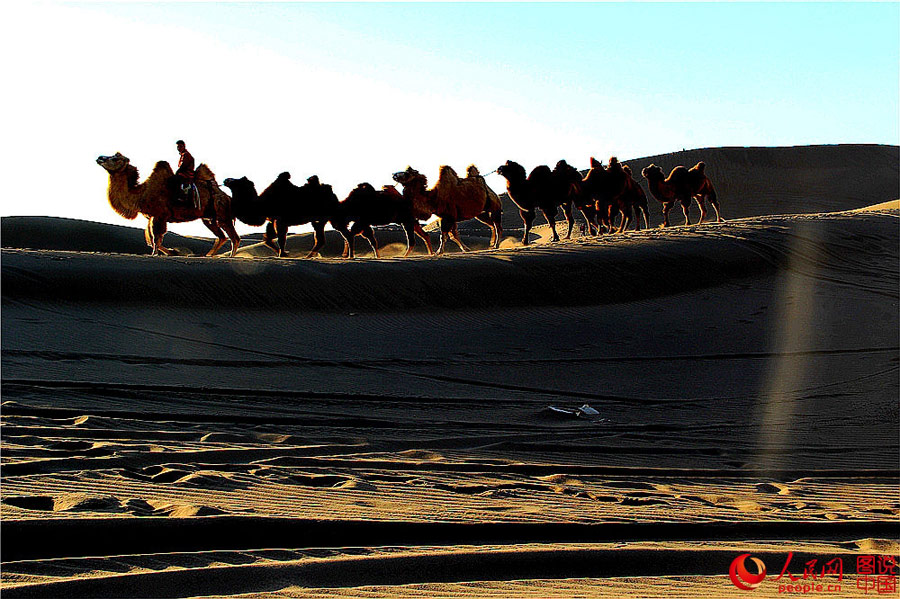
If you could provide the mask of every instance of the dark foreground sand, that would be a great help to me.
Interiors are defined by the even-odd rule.
[[[476,596],[744,597],[728,578],[728,566],[740,552],[763,558],[770,574],[753,596],[778,596],[777,577],[790,551],[795,578],[810,559],[843,558],[845,596],[857,596],[856,556],[899,553],[900,521],[898,313],[900,202],[860,210],[744,218],[727,222],[457,255],[376,261],[175,258],[5,249],[2,255],[2,588],[4,597],[102,596],[447,597]],[[583,419],[547,408],[574,410],[585,403],[600,413]]]

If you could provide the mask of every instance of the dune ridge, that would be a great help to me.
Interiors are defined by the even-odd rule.
[[[273,261],[227,262],[180,258],[157,261],[125,256],[110,257],[98,270],[96,260],[77,254],[55,254],[21,251],[5,251],[2,278],[5,299],[53,300],[62,297],[74,302],[138,303],[171,306],[209,305],[262,309],[358,310],[491,308],[530,305],[580,305],[620,303],[682,292],[785,269],[792,244],[805,244],[824,253],[826,244],[851,243],[854,237],[876,234],[878,242],[868,250],[874,254],[889,252],[898,212],[889,208],[886,213],[834,214],[814,218],[770,216],[697,227],[635,233],[623,238],[582,239],[554,246],[490,251],[463,258],[419,259],[343,262],[327,261],[282,263]],[[893,296],[890,284],[881,292]],[[601,277],[604,285],[588,284]],[[554,268],[546,268],[548,258],[553,260]]]

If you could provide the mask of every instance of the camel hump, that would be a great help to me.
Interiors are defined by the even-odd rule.
[[[590,167],[593,168],[601,168],[602,164],[593,157],[591,157],[590,160]]]
[[[453,168],[447,165],[442,165],[439,169],[438,185],[444,183],[451,182],[458,183],[459,179],[458,175]]]
[[[632,176],[632,171],[629,165],[625,164],[622,167],[622,168],[626,174],[630,177]]]
[[[534,168],[529,175],[528,179],[534,179],[539,178],[543,179],[549,177],[552,173],[548,165],[539,165]]]
[[[201,163],[195,170],[195,178],[200,181],[212,180],[213,181],[215,180],[215,176],[207,164]]]
[[[285,171],[285,172],[280,173],[277,178],[279,180],[290,180],[291,176],[290,172]]]
[[[470,164],[467,168],[467,176],[470,177],[476,177],[480,176],[480,174],[479,170],[474,164]]]
[[[696,169],[699,173],[704,174],[706,165],[702,160],[695,165],[694,169]]]
[[[151,174],[151,177],[170,177],[174,176],[174,172],[168,162],[164,160],[161,160],[156,163]],[[137,178],[137,170],[135,167],[134,172],[134,178]]]
[[[390,199],[395,200],[403,200],[403,196],[394,186],[388,185],[384,185],[382,188],[382,192],[386,194]]]
[[[675,183],[679,183],[685,181],[689,176],[689,172],[687,168],[683,166],[675,166],[672,170],[668,178],[671,182]]]

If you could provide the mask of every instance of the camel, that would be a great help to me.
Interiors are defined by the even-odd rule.
[[[501,206],[499,198],[489,187],[472,164],[467,170],[467,177],[461,180],[452,167],[444,165],[440,167],[438,180],[433,188],[427,189],[427,178],[409,165],[406,170],[393,174],[393,179],[403,186],[403,196],[409,199],[418,216],[427,212],[439,217],[441,232],[441,241],[436,254],[440,256],[444,252],[448,238],[452,239],[464,253],[469,250],[458,236],[457,222],[474,218],[488,225],[492,232],[490,244],[491,248],[499,247],[502,234],[501,215]]]
[[[720,223],[725,221],[720,215],[720,210],[716,192],[711,182],[705,173],[705,163],[701,161],[687,171],[687,181],[691,195],[697,202],[701,212],[698,224],[703,222],[707,214],[705,202],[708,198],[716,213],[716,222]]]
[[[217,236],[212,249],[205,255],[212,256],[225,244],[227,233],[232,245],[230,256],[234,256],[240,244],[240,238],[234,228],[234,217],[230,197],[220,189],[211,170],[204,164],[199,165],[195,171],[195,180],[199,195],[199,205],[183,203],[177,199],[178,191],[171,183],[174,173],[167,161],[158,161],[151,174],[144,182],[140,183],[138,169],[132,165],[127,157],[118,152],[111,156],[101,156],[95,161],[109,173],[108,200],[113,210],[123,217],[130,220],[142,213],[148,220],[144,236],[154,256],[159,254],[172,255],[173,250],[164,246],[163,239],[169,222],[187,222],[201,218],[205,226]]]
[[[574,208],[579,209],[584,217],[587,224],[587,232],[592,235],[600,232],[600,226],[597,220],[597,214],[595,203],[585,191],[581,174],[578,170],[570,165],[564,160],[559,160],[555,166],[552,173],[559,187],[557,192],[561,198],[567,198],[568,202],[562,206],[570,228],[565,239],[570,239],[574,223]]]
[[[556,215],[559,205],[563,207],[569,227],[567,239],[571,236],[573,225],[572,200],[569,186],[564,183],[560,185],[560,179],[556,177],[547,165],[540,165],[534,168],[526,179],[524,167],[515,162],[509,160],[498,168],[497,172],[507,180],[507,193],[518,208],[524,225],[523,245],[529,245],[528,236],[536,216],[536,209],[540,209],[551,228],[553,242],[559,241],[560,238],[556,230]]]
[[[635,214],[635,229],[640,230],[640,216],[643,215],[645,224],[649,229],[649,212],[645,193],[638,183],[633,179],[630,167],[621,164],[616,157],[611,157],[606,168],[592,156],[590,160],[591,168],[583,180],[583,185],[586,191],[596,202],[595,208],[599,215],[599,219],[610,232],[623,233],[631,222],[631,214]],[[621,215],[621,225],[616,229],[613,224],[616,213]]]
[[[622,223],[625,224],[625,213],[626,205],[620,189],[614,189],[608,169],[591,156],[590,161],[590,169],[583,179],[582,185],[585,193],[595,202],[594,208],[597,214],[599,223],[605,226],[610,234],[614,231],[613,221],[616,214],[622,214]]]
[[[629,166],[620,164],[616,157],[610,157],[608,169],[614,187],[622,186],[622,195],[628,214],[634,213],[635,231],[640,230],[640,217],[643,216],[645,228],[649,228],[649,209],[646,195],[639,183],[634,180],[632,172]]]
[[[379,256],[378,245],[372,226],[396,223],[402,225],[406,232],[408,245],[405,257],[411,254],[415,245],[416,234],[425,242],[429,255],[434,253],[428,234],[422,229],[411,201],[398,192],[395,187],[388,185],[383,186],[381,191],[377,191],[371,184],[365,182],[359,184],[341,203],[344,221],[354,223],[349,230],[350,238],[345,244],[344,256],[354,258],[353,242],[357,235],[363,235],[369,242],[377,259]]]
[[[642,169],[642,176],[647,180],[651,194],[661,203],[664,220],[662,227],[669,227],[668,215],[676,200],[681,203],[686,225],[690,225],[689,210],[692,195],[688,181],[688,170],[683,166],[675,166],[668,177],[664,177],[661,167],[652,164]]]
[[[303,186],[298,187],[290,181],[290,172],[282,172],[263,192],[257,195],[254,184],[245,177],[238,179],[227,178],[222,184],[232,190],[239,220],[249,225],[258,226],[266,222],[263,243],[277,253],[277,257],[287,257],[286,240],[288,227],[310,223],[315,231],[313,247],[305,258],[311,258],[317,256],[325,242],[324,227],[328,222],[348,241],[350,236],[341,213],[340,204],[330,185],[321,184],[317,176],[311,176]]]

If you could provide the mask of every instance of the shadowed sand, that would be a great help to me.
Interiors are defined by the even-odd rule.
[[[740,552],[762,557],[770,574],[753,596],[777,596],[776,576],[792,550],[795,577],[810,559],[843,558],[846,588],[856,591],[856,555],[899,553],[898,391],[899,201],[873,195],[862,210],[853,197],[836,212],[818,212],[815,200],[795,199],[788,214],[735,217],[722,193],[727,222],[549,244],[515,246],[463,255],[373,261],[173,258],[4,248],[2,259],[2,587],[4,596],[271,596],[522,596],[747,596],[727,579],[729,564]],[[585,403],[600,413],[584,418],[573,413]]]

